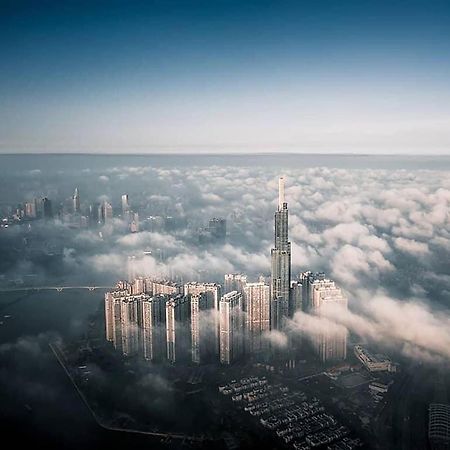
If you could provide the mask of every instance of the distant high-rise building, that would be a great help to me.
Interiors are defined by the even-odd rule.
[[[296,311],[302,311],[303,309],[303,286],[301,282],[299,281],[295,281],[291,282],[291,300],[290,305],[292,309],[289,312],[289,317],[293,317]]]
[[[141,308],[142,320],[141,318],[142,330],[142,337],[143,355],[145,359],[153,361],[162,359],[166,353],[165,339],[166,335],[166,326],[165,322],[166,318],[166,313],[165,309],[166,305],[167,297],[163,295],[159,295],[157,296],[147,296],[143,299]]]
[[[313,314],[331,319],[325,323],[313,338],[313,346],[321,361],[324,362],[342,360],[346,358],[347,338],[347,331],[345,327],[333,323],[332,316],[340,311],[347,309],[347,299],[343,294],[340,288],[336,286],[335,282],[326,279],[316,280],[311,284],[312,299],[311,310]]]
[[[42,207],[43,215],[44,219],[49,219],[53,217],[52,202],[47,198],[46,197],[42,199]]]
[[[111,223],[111,222],[113,218],[113,210],[112,206],[109,202],[105,201],[103,204],[103,209],[102,213],[104,225],[105,224]]]
[[[236,291],[235,291],[224,294],[220,300],[219,309],[220,333],[220,362],[223,364],[230,364],[236,360],[242,355],[243,349],[243,323],[242,300],[242,294]]]
[[[208,229],[208,230],[210,234],[213,239],[220,242],[224,242],[226,238],[226,219],[220,218],[213,218],[209,220]]]
[[[29,218],[35,218],[37,217],[37,213],[36,202],[34,199],[34,201],[25,203],[25,216]]]
[[[247,282],[247,276],[243,274],[237,273],[232,273],[228,274],[225,274],[224,281],[224,293],[228,293],[233,291],[237,291],[242,294],[244,293],[244,288]]]
[[[129,225],[130,227],[130,231],[133,233],[135,233],[139,231],[139,217],[138,213],[130,212],[128,212],[129,219],[130,221]]]
[[[246,338],[245,343],[250,352],[258,352],[265,349],[267,341],[264,340],[264,334],[270,330],[270,287],[263,282],[258,282],[254,283],[247,283],[244,289],[245,308],[244,313]]]
[[[190,340],[191,336],[190,327],[190,296],[184,296],[180,294],[166,302],[166,332],[167,354],[167,358],[170,362],[174,363],[178,361],[188,360],[190,354],[191,346]]]
[[[74,194],[72,198],[73,209],[73,213],[79,213],[80,211],[80,200],[78,188],[75,188]]]
[[[130,209],[129,203],[129,199],[128,194],[123,194],[121,197],[122,214],[124,218],[125,218]]]
[[[95,227],[99,222],[101,218],[101,208],[99,204],[95,203],[96,204],[91,204],[89,207],[89,224],[91,227]],[[99,215],[100,212],[100,217]]]
[[[111,222],[113,218],[113,209],[111,204],[105,200],[99,205],[98,210],[98,223],[101,224],[106,224],[111,223]]]
[[[103,203],[99,204],[98,205],[98,211],[97,215],[98,219],[98,223],[99,225],[104,224],[104,212]]]
[[[289,316],[291,269],[291,244],[288,239],[288,210],[284,192],[285,192],[284,177],[279,178],[279,195],[278,208],[275,214],[275,243],[274,247],[271,251],[271,328],[277,330],[283,330],[286,318]]]

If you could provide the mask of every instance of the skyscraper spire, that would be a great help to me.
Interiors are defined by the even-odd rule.
[[[279,194],[278,209],[279,211],[283,209],[283,205],[285,202],[285,181],[283,176],[282,175],[279,179]]]

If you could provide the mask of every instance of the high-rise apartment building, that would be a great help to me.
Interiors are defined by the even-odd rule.
[[[291,284],[291,301],[290,303],[291,309],[289,312],[290,317],[293,317],[296,311],[302,311],[303,309],[303,286],[301,282],[299,281],[292,281]]]
[[[105,294],[105,321],[106,339],[113,343],[114,347],[119,350],[126,356],[131,356],[139,353],[139,328],[142,324],[142,305],[144,301],[151,298],[145,294],[132,295],[131,290],[131,285],[124,282],[119,282],[116,290]]]
[[[132,283],[132,294],[137,295],[135,294],[139,294],[146,293],[146,287],[145,278],[143,277],[135,277]]]
[[[311,312],[312,308],[312,284],[317,281],[325,280],[325,274],[322,272],[314,273],[310,271],[306,271],[299,274],[298,280],[301,284],[302,296],[302,303],[303,311],[307,312]]]
[[[165,308],[166,306],[167,296],[161,295],[156,296],[145,296],[142,301],[141,308],[142,345],[144,359],[152,361],[162,359],[166,354],[166,323],[165,325],[166,315]]]
[[[270,286],[261,281],[254,283],[247,283],[244,289],[244,303],[245,307],[244,312],[245,345],[249,352],[256,353],[266,349],[266,341],[263,335],[270,330]]]
[[[334,314],[338,314],[343,310],[347,309],[347,299],[343,294],[340,288],[336,286],[335,282],[327,279],[322,279],[311,282],[311,313],[331,320],[326,321],[318,332],[313,338],[313,346],[321,361],[324,362],[342,360],[346,358],[347,340],[347,331],[345,327],[334,323],[332,318]]]
[[[190,296],[184,296],[180,294],[175,297],[170,299],[166,303],[166,332],[167,354],[167,358],[170,362],[174,363],[178,361],[185,361],[189,359],[191,347],[190,338],[191,338],[190,321]]]
[[[289,315],[291,268],[291,244],[288,239],[288,209],[285,200],[285,193],[284,177],[279,178],[279,193],[278,208],[275,214],[275,238],[274,247],[271,251],[271,328],[277,330],[283,330],[286,319]]]
[[[247,276],[243,274],[237,273],[232,273],[228,274],[225,274],[224,281],[224,293],[228,293],[233,291],[237,291],[242,294],[244,293],[244,287],[247,282]]]
[[[212,296],[208,296],[206,292],[194,294],[189,294],[191,311],[190,315],[191,319],[191,350],[192,362],[199,364],[211,359],[216,353],[216,325],[214,305],[214,301]]]
[[[122,353],[126,356],[132,356],[138,353],[139,349],[139,340],[138,317],[139,317],[138,310],[138,305],[139,299],[133,296],[129,296],[121,299],[120,306],[121,333],[122,341]]]
[[[151,285],[151,293],[154,295],[160,294],[175,295],[181,294],[184,288],[179,284],[171,281],[165,280],[152,280]]]
[[[207,297],[207,301],[208,305],[212,305],[209,314],[209,318],[214,328],[214,336],[209,336],[208,339],[213,339],[214,343],[215,353],[219,354],[219,304],[221,297],[221,287],[219,284],[213,283],[189,282],[184,285],[184,295],[197,295],[203,293],[205,293]],[[207,325],[211,328],[211,323]]]
[[[243,351],[243,323],[242,300],[242,294],[236,291],[232,291],[222,296],[219,306],[220,346],[220,362],[223,364],[230,364],[239,358]]]

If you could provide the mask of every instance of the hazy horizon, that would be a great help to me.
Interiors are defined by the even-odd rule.
[[[34,155],[50,156],[55,155],[76,155],[81,156],[85,155],[100,156],[276,156],[314,156],[318,157],[323,156],[337,156],[380,157],[391,157],[408,156],[434,158],[446,157],[450,157],[450,148],[448,153],[410,152],[406,151],[402,152],[396,152],[376,153],[352,151],[323,151],[319,152],[305,151],[289,151],[282,149],[279,151],[265,151],[257,150],[253,151],[245,150],[239,150],[223,151],[225,150],[209,151],[207,148],[205,151],[193,150],[180,151],[180,149],[167,148],[166,151],[136,151],[135,149],[128,151],[121,149],[117,151],[112,151],[111,149],[97,150],[91,150],[81,149],[77,151],[72,150],[66,151],[45,149],[45,151],[27,149],[23,151],[0,150],[0,155],[15,155],[19,156]]]

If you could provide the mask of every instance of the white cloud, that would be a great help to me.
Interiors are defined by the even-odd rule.
[[[418,256],[421,256],[429,254],[429,249],[428,244],[414,240],[400,237],[394,239],[394,244],[396,248],[403,252]]]

